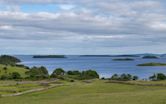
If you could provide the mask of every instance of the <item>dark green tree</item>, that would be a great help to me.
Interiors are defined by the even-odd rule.
[[[88,71],[83,71],[81,74],[81,79],[92,79],[99,78],[99,74],[94,70],[86,70]]]
[[[166,76],[162,73],[158,73],[157,76],[157,80],[165,80],[166,78]]]
[[[55,69],[51,75],[51,77],[56,78],[62,76],[64,76],[65,72],[62,68],[58,68],[56,69]]]
[[[112,74],[111,80],[119,80],[119,75],[118,74],[114,74],[113,76]]]
[[[27,72],[26,73],[29,77],[31,79],[44,79],[49,77],[49,76],[48,72],[46,68],[42,66],[43,67],[33,67]]]
[[[138,80],[140,78],[137,76],[133,76],[133,80]]]
[[[13,72],[11,75],[11,79],[21,79],[21,75],[17,72]]]
[[[157,75],[155,74],[151,76],[150,75],[149,80],[155,81],[156,79],[157,81]]]

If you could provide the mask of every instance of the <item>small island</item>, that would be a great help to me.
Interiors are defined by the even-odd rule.
[[[130,58],[118,58],[114,59],[111,60],[115,61],[134,61],[134,59]]]
[[[160,57],[154,56],[144,56],[141,58],[146,59],[158,59]]]
[[[66,56],[64,55],[34,55],[33,58],[66,58]]]
[[[149,63],[139,64],[136,66],[166,66],[166,63],[156,63],[153,62]]]
[[[111,57],[141,57],[138,55],[114,55]]]
[[[111,55],[80,55],[80,57],[111,57]]]

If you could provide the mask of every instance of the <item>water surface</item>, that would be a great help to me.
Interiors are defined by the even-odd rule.
[[[100,77],[110,77],[111,75],[116,73],[117,74],[127,73],[139,76],[141,78],[147,78],[151,75],[155,73],[160,73],[158,72],[165,73],[166,75],[166,67],[160,66],[162,67],[141,67],[136,65],[148,62],[159,62],[166,63],[166,58],[154,59],[143,59],[139,57],[134,57],[135,60],[133,61],[113,61],[112,59],[116,57],[82,57],[74,55],[70,56],[67,56],[67,58],[31,58],[34,56],[30,55],[18,55],[15,57],[17,57],[22,60],[22,64],[26,65],[30,67],[37,66],[45,66],[49,71],[50,74],[55,68],[62,68],[67,71],[68,70],[82,70],[93,69],[97,71],[100,75]]]

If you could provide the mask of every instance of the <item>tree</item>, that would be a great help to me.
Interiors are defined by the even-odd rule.
[[[9,78],[7,75],[2,75],[1,78],[1,80],[5,80]]]
[[[54,78],[61,76],[64,76],[65,72],[62,68],[59,68],[55,69],[51,75],[51,77],[55,77]]]
[[[150,76],[149,79],[150,80],[154,81],[157,80],[157,77],[155,73],[154,75]]]
[[[119,74],[114,74],[111,78],[111,80],[115,80],[126,81],[134,80],[138,80],[138,76],[133,76],[130,74],[125,74],[117,75]]]
[[[157,80],[165,80],[166,78],[166,76],[162,73],[158,73],[157,76]]]
[[[67,74],[70,75],[81,75],[81,72],[80,72],[76,70],[74,71],[68,71]]]
[[[21,77],[21,75],[17,72],[13,72],[11,75],[11,79],[20,79]]]
[[[86,70],[88,71],[83,71],[81,74],[81,79],[92,79],[99,78],[99,77],[98,73],[94,70]]]
[[[33,67],[27,72],[25,73],[30,76],[29,77],[29,78],[34,79],[44,79],[49,77],[49,76],[48,72],[46,68],[42,66],[43,67]]]
[[[154,74],[154,75],[149,77],[150,80],[156,81],[161,80],[165,80],[166,78],[166,76],[162,73],[156,73],[158,74]]]
[[[111,78],[111,80],[119,80],[119,75],[118,74],[114,74]]]
[[[121,74],[120,79],[120,80],[129,81],[127,80],[132,80],[132,75],[128,74]]]
[[[137,76],[133,76],[133,80],[138,80],[140,78]]]

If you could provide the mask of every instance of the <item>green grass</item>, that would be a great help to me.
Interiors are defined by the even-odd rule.
[[[21,76],[22,77],[26,77],[25,72],[28,71],[27,69],[19,67],[11,66],[7,65],[9,66],[1,65],[0,66],[0,76],[8,74],[14,72],[18,72]],[[4,67],[8,68],[6,69],[8,70],[4,70]]]
[[[30,90],[36,88],[41,88],[42,86],[38,83],[36,82],[35,84],[33,81],[33,83],[30,81],[24,81],[20,82],[14,81],[0,81],[0,94],[3,95],[1,94],[5,95],[8,94],[12,94],[25,91]]]
[[[80,81],[72,83],[68,83],[67,82],[65,86],[58,87],[44,91],[27,94],[19,96],[12,97],[8,97],[0,98],[0,103],[5,104],[166,104],[166,87],[146,86],[129,85],[121,84],[109,83],[105,83],[105,81],[100,81],[96,80],[98,81],[94,81],[91,83],[80,82]],[[149,83],[156,83],[154,82],[146,82]],[[166,82],[162,81],[164,82],[159,82],[162,83],[166,83]]]

